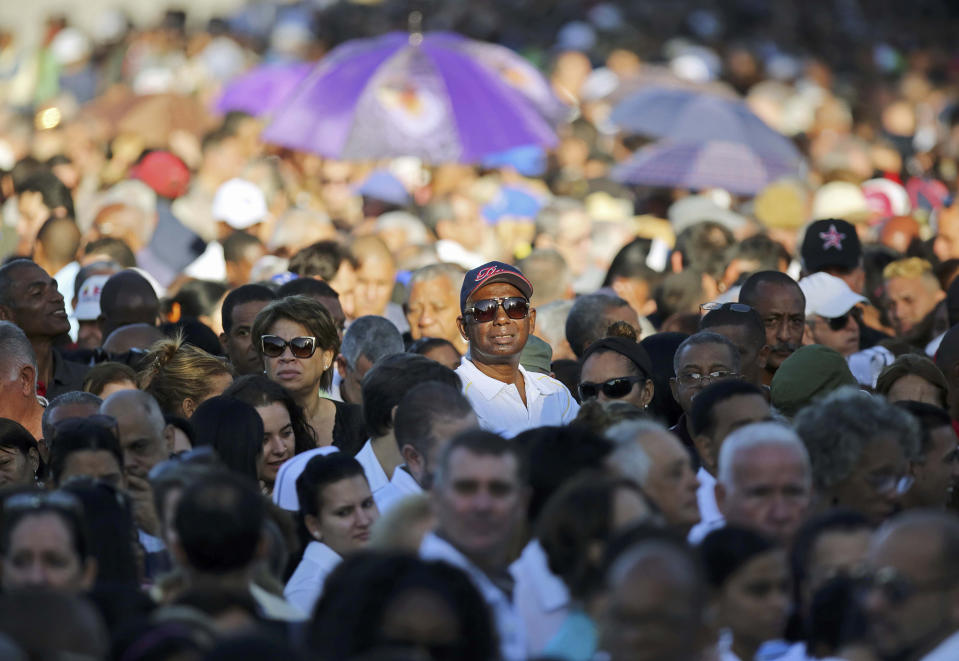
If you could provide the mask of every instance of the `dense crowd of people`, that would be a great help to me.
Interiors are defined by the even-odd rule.
[[[0,657],[6,659],[432,661],[955,661],[959,654],[959,285],[959,80],[954,39],[959,10],[948,2],[717,3],[529,2],[262,2],[198,26],[183,11],[169,11],[159,24],[135,27],[119,12],[104,13],[90,32],[51,16],[38,46],[0,27]],[[521,147],[477,163],[429,163],[404,155],[372,162],[331,159],[263,140],[271,117],[216,107],[225,86],[256,63],[312,62],[345,41],[414,26],[504,43],[539,67],[563,108],[555,148]],[[743,102],[804,156],[796,175],[771,181],[753,195],[624,184],[613,171],[650,138],[618,128],[610,114],[631,92],[657,85]]]

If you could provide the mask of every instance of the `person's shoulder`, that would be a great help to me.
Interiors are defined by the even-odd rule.
[[[571,396],[569,389],[560,381],[549,375],[537,372],[532,372],[526,371],[526,376],[539,390],[545,394],[565,393],[566,395]]]

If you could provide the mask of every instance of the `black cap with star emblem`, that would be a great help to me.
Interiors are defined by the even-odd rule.
[[[851,269],[859,266],[862,258],[862,247],[854,226],[846,221],[838,219],[824,219],[815,221],[808,226],[802,243],[801,254],[802,265],[806,274],[812,274],[833,267]]]

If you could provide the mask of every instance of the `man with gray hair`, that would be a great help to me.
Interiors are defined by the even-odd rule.
[[[552,360],[577,360],[566,338],[565,331],[566,321],[574,304],[573,300],[556,300],[537,308],[538,323],[533,333],[542,339],[552,347]]]
[[[616,321],[625,321],[639,333],[640,323],[638,315],[625,300],[613,295],[601,293],[594,293],[577,298],[567,316],[565,327],[565,335],[569,345],[577,358],[581,358],[588,346],[597,340],[606,336],[608,327]]]
[[[742,427],[726,437],[719,452],[717,483],[715,489],[717,505],[727,523],[754,529],[788,546],[809,512],[812,499],[812,476],[809,456],[799,436],[787,426],[772,422],[759,422]]]
[[[460,315],[459,295],[466,272],[458,265],[447,263],[429,265],[413,271],[408,286],[409,295],[403,308],[409,325],[412,338],[416,340],[426,337],[434,337],[444,339],[452,343],[461,355],[465,354],[469,345],[458,330],[457,319]]]
[[[564,258],[558,251],[551,249],[535,249],[528,256],[518,261],[516,265],[532,283],[534,291],[534,297],[531,303],[540,311],[544,305],[557,301],[571,299],[573,294],[571,285],[569,268]]]
[[[59,422],[71,418],[86,418],[97,413],[102,402],[101,398],[88,392],[80,391],[72,391],[58,396],[52,399],[43,411],[41,422],[43,438],[39,440],[40,452],[44,462],[48,462],[50,449],[56,426]]]
[[[341,377],[340,396],[345,403],[362,404],[361,384],[364,376],[381,357],[405,351],[402,337],[394,324],[384,317],[369,315],[358,318],[349,326],[344,334],[339,354],[336,359],[337,371]]]
[[[840,507],[859,511],[876,526],[900,510],[902,497],[910,488],[914,479],[910,472],[910,463],[920,458],[921,431],[916,419],[881,396],[871,395],[851,385],[839,389],[801,410],[795,419],[795,428],[809,454],[819,508]]]
[[[0,416],[16,421],[25,428],[37,439],[42,438],[42,416],[46,401],[37,394],[37,378],[38,372],[37,359],[32,345],[23,331],[14,323],[7,321],[0,321],[0,388]]]
[[[587,212],[583,203],[576,199],[565,197],[559,197],[553,199],[540,210],[536,218],[536,227],[537,235],[534,246],[538,249],[554,249],[563,257],[574,280],[581,278],[587,271],[590,265],[590,250],[592,243],[593,220]]]
[[[171,456],[174,442],[174,427],[166,423],[162,412],[154,397],[145,392],[137,390],[122,390],[111,395],[101,404],[100,412],[117,420],[118,439],[122,452],[124,473],[129,494],[133,502],[134,517],[141,532],[140,539],[148,552],[155,552],[164,548],[157,536],[160,532],[157,514],[154,507],[153,492],[147,477],[151,469]]]
[[[699,483],[692,467],[690,456],[677,437],[660,424],[647,420],[629,420],[620,423],[607,430],[605,436],[617,445],[605,462],[612,472],[618,473],[637,482],[646,494],[661,510],[667,524],[685,536],[700,519],[697,497]]]

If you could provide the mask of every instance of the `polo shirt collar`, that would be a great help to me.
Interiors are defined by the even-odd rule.
[[[493,399],[503,390],[511,385],[493,378],[481,372],[472,361],[469,357],[464,357],[461,362],[468,374],[472,387],[478,392],[488,401]],[[519,370],[523,377],[525,383],[541,394],[546,394],[539,384],[537,379],[531,379],[527,370],[520,364]]]

